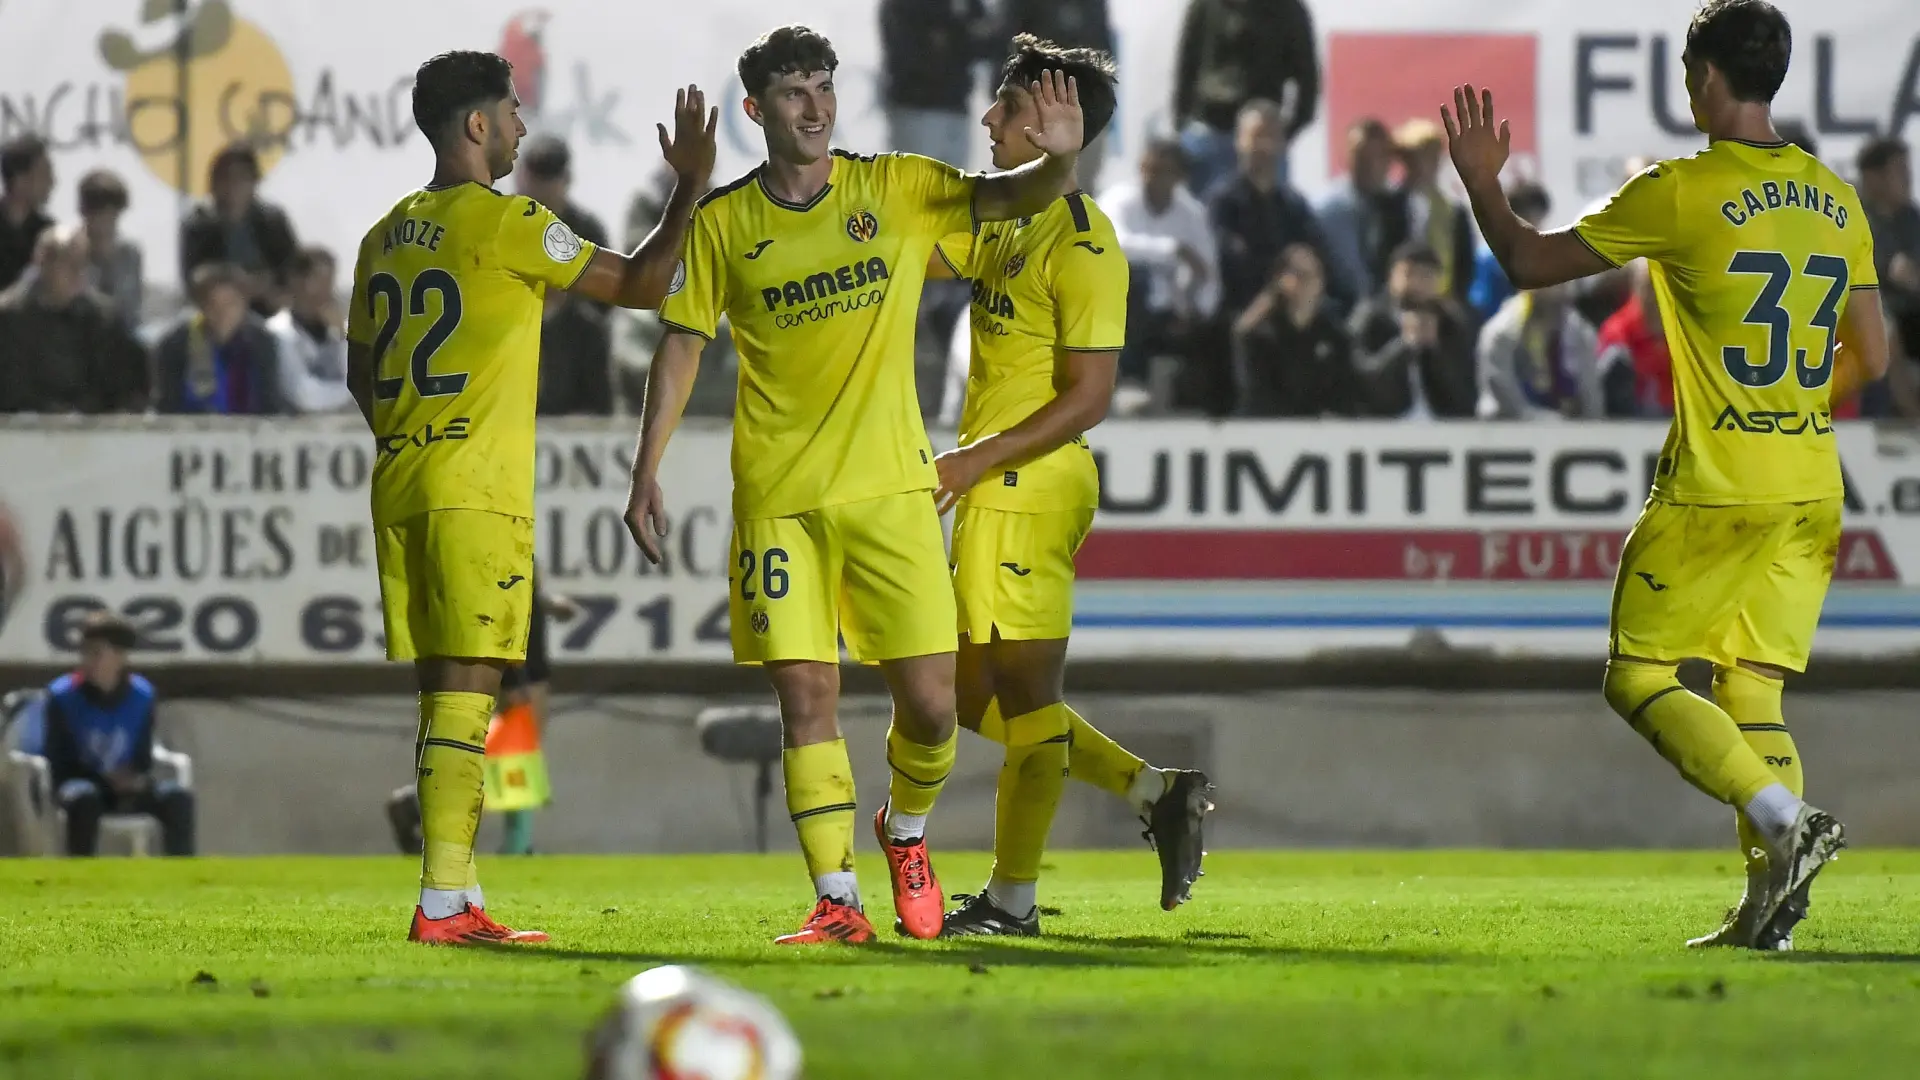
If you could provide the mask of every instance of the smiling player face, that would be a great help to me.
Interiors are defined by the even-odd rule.
[[[993,167],[1003,171],[1021,166],[1042,156],[1042,152],[1034,145],[1025,133],[1027,128],[1037,126],[1039,122],[1037,100],[1028,89],[1012,82],[1002,86],[980,123],[989,131]]]
[[[770,156],[797,164],[808,164],[825,158],[829,153],[837,107],[837,96],[832,72],[778,73],[764,92],[744,102],[747,115],[763,128]]]

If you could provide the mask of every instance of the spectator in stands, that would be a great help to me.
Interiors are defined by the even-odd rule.
[[[1408,239],[1411,213],[1405,193],[1390,184],[1396,154],[1392,138],[1384,122],[1366,117],[1349,128],[1347,174],[1321,204],[1318,214],[1327,245],[1330,279],[1355,298],[1375,296],[1385,282],[1393,253]]]
[[[1406,194],[1409,211],[1409,236],[1420,238],[1437,253],[1441,262],[1441,292],[1465,306],[1473,278],[1474,253],[1478,244],[1478,234],[1469,211],[1441,186],[1441,167],[1445,158],[1445,140],[1439,126],[1430,120],[1412,119],[1403,124],[1395,134],[1395,145],[1403,169],[1402,189]]]
[[[1795,120],[1780,120],[1775,122],[1775,130],[1781,139],[1796,146],[1809,155],[1818,158],[1819,152],[1817,141],[1806,124]]]
[[[147,408],[149,383],[145,352],[105,299],[87,289],[88,254],[86,233],[78,227],[53,227],[38,234],[31,271],[0,296],[0,413],[138,412]]]
[[[284,210],[259,198],[258,189],[263,173],[257,153],[249,142],[233,142],[212,159],[209,177],[210,200],[195,207],[182,224],[180,242],[181,278],[191,294],[196,271],[209,264],[222,264],[240,271],[240,284],[254,310],[264,317],[277,312],[284,304],[293,258],[299,247],[292,224]]]
[[[1672,417],[1674,409],[1671,360],[1648,264],[1640,259],[1627,268],[1632,286],[1628,301],[1599,328],[1597,339],[1599,362],[1606,380],[1607,415],[1622,417]]]
[[[514,175],[518,193],[535,200],[549,209],[577,235],[597,246],[605,246],[610,242],[606,226],[598,217],[571,199],[571,153],[568,144],[556,135],[540,135],[528,139],[520,152]]]
[[[78,190],[78,209],[86,231],[91,288],[109,301],[111,308],[129,330],[137,329],[142,317],[143,295],[143,255],[139,245],[119,234],[119,220],[129,206],[128,190],[119,175],[107,170],[95,170],[82,177]]]
[[[889,149],[923,155],[964,168],[971,157],[974,129],[971,107],[976,64],[987,52],[991,30],[982,0],[882,0],[879,10],[882,53],[881,96],[887,120]]]
[[[1295,242],[1308,243],[1324,254],[1326,245],[1317,220],[1307,200],[1289,184],[1277,180],[1275,162],[1286,152],[1287,128],[1278,104],[1264,99],[1249,102],[1239,113],[1236,146],[1239,164],[1237,172],[1221,181],[1206,199],[1220,253],[1223,306],[1230,320],[1235,319],[1269,282],[1272,268],[1281,251]],[[1346,303],[1343,283],[1329,283],[1329,291]]]
[[[1881,137],[1866,142],[1857,155],[1858,190],[1874,241],[1876,269],[1881,283],[1882,306],[1893,330],[1894,363],[1902,369],[1897,380],[1890,369],[1888,382],[1904,389],[1912,382],[1910,365],[1920,357],[1920,205],[1915,202],[1910,153],[1907,144],[1897,138]],[[1887,390],[1875,385],[1862,399],[1869,411],[1885,414],[1893,402],[1881,400],[1892,396]]]
[[[549,415],[612,415],[612,394],[610,365],[611,337],[607,318],[594,304],[563,290],[549,289],[546,294],[541,334],[537,413]]]
[[[304,247],[293,257],[288,307],[268,320],[265,327],[272,336],[277,358],[279,400],[294,414],[342,413],[355,407],[346,383],[346,342],[341,328],[343,320],[334,289],[337,267],[332,253],[321,247]]]
[[[45,714],[45,748],[56,796],[65,814],[69,856],[96,855],[100,820],[107,813],[146,813],[160,820],[165,853],[174,857],[194,854],[194,804],[191,792],[156,777],[153,766],[157,695],[149,681],[130,670],[128,652],[136,642],[133,627],[117,617],[103,612],[89,617],[82,630],[78,670],[54,680],[49,686]]]
[[[1314,119],[1320,92],[1318,52],[1312,19],[1303,0],[1190,0],[1178,43],[1174,81],[1173,115],[1192,166],[1190,185],[1202,195],[1235,166],[1235,124],[1249,102],[1260,99],[1278,103],[1284,121],[1286,146]],[[1287,180],[1285,152],[1275,162],[1276,180]]]
[[[1277,261],[1271,281],[1237,319],[1233,328],[1238,414],[1251,417],[1311,417],[1343,412],[1347,407],[1347,384],[1353,370],[1350,335],[1326,302],[1324,264],[1312,246],[1298,242],[1286,248]]]
[[[1477,246],[1474,258],[1473,275],[1466,299],[1470,307],[1482,321],[1490,319],[1515,292],[1502,267],[1482,241]],[[1509,187],[1509,200],[1517,216],[1537,228],[1542,226],[1550,210],[1551,200],[1548,191],[1539,184],[1523,181]]]
[[[1430,247],[1418,241],[1408,241],[1395,253],[1388,273],[1386,290],[1358,307],[1349,323],[1353,342],[1355,415],[1371,417],[1454,418],[1474,416],[1477,396],[1474,337],[1467,315],[1440,291],[1440,260]]]
[[[1002,17],[1000,31],[991,36],[983,53],[984,58],[997,64],[1005,57],[1009,41],[1017,34],[1027,33],[1069,48],[1090,48],[1111,54],[1115,53],[1115,41],[1108,9],[1108,0],[999,0]],[[1107,133],[1103,132],[1084,147],[1078,160],[1078,177],[1084,190],[1097,191],[1106,154]]]
[[[1533,420],[1549,418],[1600,419],[1607,411],[1596,333],[1571,304],[1571,290],[1562,286],[1517,293],[1508,299],[1480,332],[1478,351],[1479,415],[1484,419]]]
[[[22,135],[0,145],[0,290],[5,290],[15,283],[33,260],[37,241],[41,233],[54,223],[44,210],[54,188],[54,175],[49,147],[38,136]]]
[[[1127,343],[1118,362],[1120,378],[1136,384],[1146,382],[1153,355],[1188,353],[1196,326],[1214,316],[1221,302],[1217,244],[1204,206],[1184,185],[1186,161],[1178,141],[1162,138],[1148,144],[1139,162],[1139,181],[1106,192],[1098,201],[1111,220],[1130,267]]]
[[[275,341],[257,314],[249,310],[247,299],[250,279],[246,272],[221,262],[199,266],[190,285],[195,306],[155,346],[157,409],[164,414],[261,415],[283,411],[279,390],[280,372]]]

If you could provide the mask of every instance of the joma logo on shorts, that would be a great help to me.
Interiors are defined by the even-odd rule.
[[[1801,413],[1789,411],[1755,411],[1744,414],[1729,406],[1718,416],[1713,427],[1713,431],[1738,430],[1746,433],[1796,436],[1805,434],[1822,435],[1830,434],[1833,430],[1829,414],[1820,412]]]

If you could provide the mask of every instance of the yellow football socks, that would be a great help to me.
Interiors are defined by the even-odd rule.
[[[424,840],[422,887],[430,890],[454,891],[474,888],[478,882],[473,860],[474,839],[480,822],[484,789],[484,742],[493,709],[492,695],[466,692],[432,692],[419,695],[422,737],[417,762],[419,800]]]
[[[1616,711],[1690,782],[1707,794],[1738,809],[1748,807],[1756,794],[1778,782],[1772,771],[1751,748],[1732,718],[1716,705],[1686,690],[1679,682],[1673,665],[1609,660],[1604,687],[1606,699]]]
[[[851,895],[840,895],[852,888],[854,865],[853,841],[856,806],[853,773],[844,739],[784,749],[782,760],[787,806],[796,830],[809,873],[821,895],[834,895],[844,902],[858,904],[857,890]]]
[[[1047,837],[1065,786],[1069,762],[1070,712],[1063,703],[1055,703],[1005,721],[1008,744],[996,791],[993,883],[1030,883],[1037,880]]]
[[[1734,721],[1747,744],[1769,768],[1777,780],[1798,797],[1804,794],[1803,766],[1782,712],[1783,682],[1740,667],[1716,668],[1713,690],[1716,702]],[[1736,819],[1741,848],[1751,870],[1764,864],[1766,846],[1744,813],[1736,813]]]
[[[1069,725],[1070,744],[1069,767],[1071,779],[1086,783],[1124,799],[1137,801],[1132,790],[1135,780],[1148,765],[1144,760],[1130,753],[1087,721],[1071,707],[1065,707]],[[1007,721],[1003,719],[997,698],[990,701],[978,730],[980,736],[1007,746]]]
[[[887,758],[890,768],[888,827],[891,837],[901,840],[917,838],[923,831],[925,818],[931,810],[953,767],[957,744],[957,729],[940,745],[928,746],[909,739],[896,726],[890,726],[887,738]]]

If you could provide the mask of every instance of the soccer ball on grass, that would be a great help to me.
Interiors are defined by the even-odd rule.
[[[698,970],[682,966],[664,966],[645,971],[622,986],[618,1000],[593,1034],[587,1080],[794,1080],[799,1074],[802,1054],[797,1038],[781,1014],[766,1000]]]

